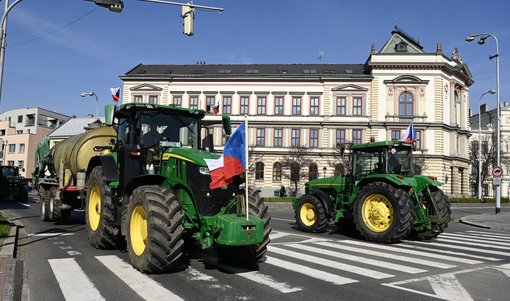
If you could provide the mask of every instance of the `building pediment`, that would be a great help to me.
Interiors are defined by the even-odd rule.
[[[415,76],[411,75],[401,75],[403,76],[399,76],[394,79],[390,80],[386,80],[385,79],[384,84],[424,84],[424,85],[428,84],[429,81],[427,80],[423,80]]]
[[[161,91],[164,90],[160,87],[155,86],[150,84],[143,84],[130,88],[131,91]]]
[[[368,91],[368,88],[360,87],[362,86],[355,85],[349,84],[351,85],[345,85],[332,88],[332,91]]]

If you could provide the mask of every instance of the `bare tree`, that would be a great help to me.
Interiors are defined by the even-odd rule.
[[[495,161],[496,157],[495,150],[497,146],[490,137],[482,137],[481,144],[481,157],[479,161],[479,149],[480,143],[477,141],[473,141],[469,148],[469,156],[470,164],[472,167],[471,171],[472,187],[472,191],[477,192],[479,183],[479,162],[481,162],[481,182],[484,183],[487,178],[489,174],[489,169],[491,166],[495,166]],[[509,164],[510,162],[501,161],[505,164]]]
[[[306,178],[308,174],[307,168],[313,161],[309,157],[309,148],[305,146],[292,146],[289,150],[288,154],[284,155],[281,161],[282,167],[282,176],[285,178],[290,180],[290,182],[294,183],[294,191],[297,191],[298,184],[302,178]]]
[[[426,168],[426,160],[424,155],[413,155],[413,165],[414,171],[416,175],[421,175],[424,169],[425,170]]]
[[[348,150],[351,144],[351,143],[344,144],[337,144],[334,150],[334,154],[333,159],[328,159],[328,165],[333,168],[335,176],[346,175],[352,173],[352,153],[348,153],[347,149]]]

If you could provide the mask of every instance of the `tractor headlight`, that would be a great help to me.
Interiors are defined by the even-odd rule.
[[[210,172],[208,168],[206,167],[199,167],[199,172],[204,175],[210,175]]]

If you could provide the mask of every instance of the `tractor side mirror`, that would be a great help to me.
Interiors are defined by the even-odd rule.
[[[230,117],[226,115],[222,115],[222,124],[224,132],[227,136],[230,136],[232,133],[231,122]]]
[[[105,124],[108,126],[113,126],[114,114],[116,106],[112,104],[109,104],[105,106]]]
[[[214,152],[213,134],[207,134],[203,140],[202,141],[202,145],[203,147],[208,149],[209,152]]]

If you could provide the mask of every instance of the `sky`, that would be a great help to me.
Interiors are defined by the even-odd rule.
[[[449,58],[455,47],[459,48],[460,57],[470,70],[475,82],[470,88],[470,100],[473,110],[477,113],[480,96],[489,89],[496,89],[496,62],[488,58],[497,52],[494,39],[488,39],[485,45],[465,42],[465,37],[472,33],[490,33],[498,37],[500,60],[500,102],[510,101],[510,0],[431,0],[427,1],[393,0],[195,0],[194,4],[225,8],[223,12],[197,10],[195,18],[195,34],[190,37],[182,34],[183,29],[179,6],[129,0],[124,0],[125,7],[121,13],[114,13],[85,0],[23,0],[8,13],[7,46],[5,53],[4,76],[0,112],[16,108],[38,107],[72,116],[82,117],[96,112],[96,97],[80,97],[81,92],[94,92],[98,95],[101,116],[103,106],[111,102],[110,88],[123,86],[120,77],[139,64],[194,64],[202,60],[209,64],[292,64],[319,63],[319,53],[324,52],[322,63],[341,64],[366,62],[373,43],[379,51],[389,38],[395,25],[420,42],[426,52],[435,53],[437,43],[442,43],[444,52]],[[487,94],[481,100],[492,109],[496,107],[496,95]],[[0,0],[0,8],[2,12],[6,0]]]

